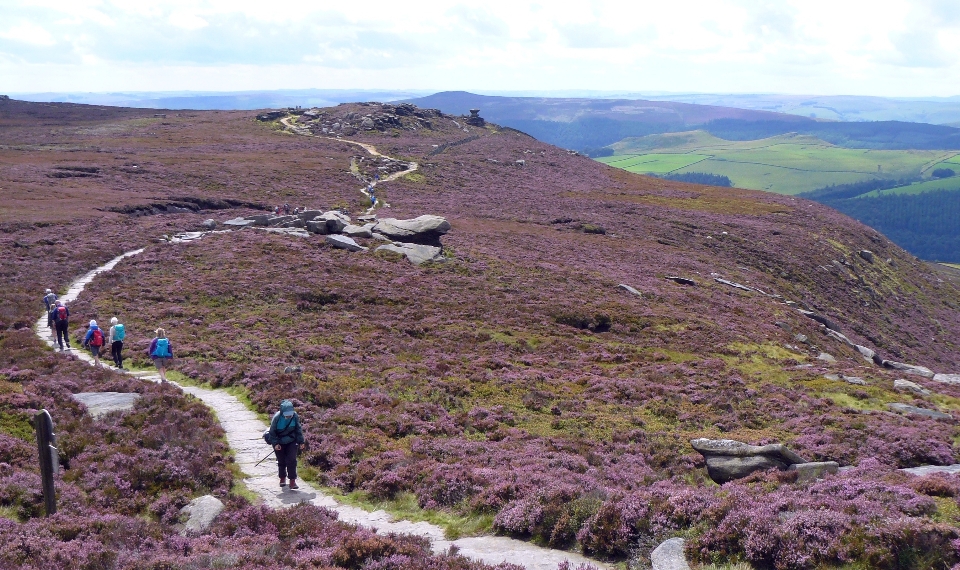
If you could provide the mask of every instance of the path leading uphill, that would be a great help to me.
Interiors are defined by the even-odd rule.
[[[305,136],[346,143],[358,146],[362,148],[374,157],[381,157],[400,162],[405,162],[383,154],[378,151],[375,146],[370,144],[333,137],[327,137],[315,135],[304,129],[290,123],[291,117],[284,117],[280,121],[285,127],[295,134]],[[393,173],[379,180],[367,181],[367,186],[360,189],[360,192],[369,199],[370,195],[366,188],[370,187],[374,187],[379,183],[392,181],[402,176],[412,173],[419,168],[418,162],[406,162],[407,168],[404,170]],[[390,204],[383,202],[378,198],[377,201],[382,207],[390,207]],[[367,210],[368,214],[375,210],[376,204]]]
[[[233,396],[222,390],[177,385],[186,393],[195,396],[213,410],[225,431],[228,444],[235,454],[235,459],[245,478],[244,483],[268,505],[274,508],[281,508],[305,502],[337,512],[340,520],[375,529],[380,534],[395,533],[420,535],[430,539],[434,553],[446,552],[452,544],[458,548],[460,554],[472,559],[494,564],[506,561],[523,566],[531,570],[555,570],[558,564],[566,560],[575,566],[586,562],[602,569],[612,569],[612,566],[596,562],[574,553],[538,547],[530,543],[504,537],[492,536],[467,537],[452,541],[445,539],[443,529],[430,523],[401,520],[397,521],[384,511],[369,512],[362,509],[341,504],[305,481],[301,482],[299,492],[279,487],[275,463],[272,459],[265,461],[258,467],[256,463],[273,451],[262,439],[262,434],[268,427],[258,416]],[[143,248],[126,253],[91,271],[72,283],[66,294],[59,298],[66,304],[71,304],[97,275],[112,270],[122,259],[142,253]],[[52,348],[55,341],[44,315],[35,324],[35,333]],[[111,366],[106,366],[114,370],[136,376],[146,381],[160,382],[159,374],[151,372],[122,371]],[[71,353],[93,365],[93,358],[86,350],[75,349]]]

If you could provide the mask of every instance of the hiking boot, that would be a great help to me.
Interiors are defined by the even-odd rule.
[[[283,487],[287,485],[286,478],[281,478],[279,483],[280,487]]]
[[[289,488],[292,490],[295,490],[299,488],[299,487],[297,484],[295,479],[291,479],[290,482]]]

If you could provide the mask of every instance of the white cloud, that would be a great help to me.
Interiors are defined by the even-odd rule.
[[[40,84],[60,90],[104,90],[167,81],[167,89],[192,89],[213,82],[222,89],[298,87],[361,87],[511,90],[580,89],[695,91],[770,91],[896,95],[955,95],[960,89],[960,3],[955,0],[877,0],[869,4],[839,0],[676,0],[672,2],[595,0],[563,1],[537,4],[507,0],[476,2],[429,0],[406,2],[368,0],[362,3],[236,0],[88,0],[0,1],[0,11],[9,25],[0,24],[0,92],[32,90]]]

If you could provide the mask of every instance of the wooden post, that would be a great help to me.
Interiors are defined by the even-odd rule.
[[[58,451],[56,447],[56,439],[53,429],[52,419],[48,411],[43,408],[34,418],[34,426],[36,430],[42,481],[42,490],[47,517],[55,514],[57,509],[54,481],[54,477],[59,467]]]

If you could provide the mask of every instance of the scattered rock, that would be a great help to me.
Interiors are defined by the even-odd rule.
[[[863,346],[859,345],[854,345],[853,348],[859,352],[866,360],[872,362],[876,354],[873,350]]]
[[[932,371],[924,367],[887,360],[883,360],[882,365],[883,367],[900,371],[909,374],[921,376],[927,378],[932,378],[936,375]]]
[[[375,124],[372,118],[366,117],[360,122],[360,128],[364,130],[372,130],[375,128]]]
[[[302,374],[303,370],[304,369],[300,366],[286,366],[284,370],[285,375],[286,374]]]
[[[898,391],[908,391],[920,395],[931,395],[930,391],[915,383],[904,379],[898,379],[894,381],[894,389]]]
[[[634,288],[628,285],[624,284],[618,284],[618,288],[636,296],[641,297],[643,296],[641,292]]]
[[[679,284],[687,285],[692,286],[697,286],[697,284],[694,280],[687,278],[676,276],[665,276],[665,278]]]
[[[842,376],[841,379],[850,384],[856,385],[860,385],[862,386],[867,385],[863,378],[857,377]]]
[[[207,219],[201,223],[201,226],[207,229],[213,230],[217,227],[217,223],[215,220],[211,219]]]
[[[888,408],[897,412],[908,414],[918,415],[938,419],[952,419],[952,416],[938,411],[921,408],[901,403],[893,403],[888,404]]]
[[[237,218],[233,219],[223,222],[225,225],[237,227],[245,227],[255,225],[256,221],[247,219],[240,217]]]
[[[854,343],[847,337],[843,334],[834,330],[828,328],[824,330],[826,335],[847,345],[853,347]]]
[[[86,392],[71,395],[73,399],[85,405],[90,416],[96,419],[106,414],[116,411],[126,411],[132,409],[141,395],[137,393],[99,392]]]
[[[309,238],[310,234],[306,230],[298,228],[277,228],[267,227],[259,228],[259,227],[255,229],[263,231],[287,235],[296,237]]]
[[[794,340],[801,343],[807,343],[809,339],[806,335],[798,333],[794,336]]]
[[[363,226],[349,224],[343,228],[342,233],[343,235],[351,237],[368,238],[372,237],[371,227],[367,225]]]
[[[836,332],[841,332],[839,326],[835,323],[829,319],[815,312],[802,309],[797,309],[801,314],[822,324],[829,329]]]
[[[319,219],[321,220],[311,220],[306,222],[306,230],[310,233],[322,235],[330,234],[330,231],[328,227],[327,220]]]
[[[328,235],[324,238],[326,242],[336,248],[343,249],[354,252],[367,251],[368,248],[361,246],[354,240],[352,238],[338,235]]]
[[[948,466],[937,466],[931,465],[900,469],[900,471],[919,476],[923,476],[937,473],[960,474],[960,463]]]
[[[821,352],[816,359],[827,362],[832,363],[837,362],[836,358],[830,354],[825,352]]]
[[[858,253],[861,258],[870,263],[873,263],[875,257],[874,253],[868,250],[862,250],[858,252]]]
[[[787,469],[789,471],[794,471],[798,473],[798,477],[797,481],[801,483],[805,483],[822,478],[827,474],[836,474],[839,470],[839,465],[837,462],[829,461],[827,462],[810,462],[790,465]]]
[[[838,381],[842,380],[841,376],[837,374],[826,374],[825,373],[824,378],[834,381]]]
[[[755,446],[732,440],[715,440],[701,438],[691,440],[691,446],[705,458],[709,477],[720,484],[745,477],[756,471],[773,468],[784,470],[793,464],[808,463],[804,459],[781,444],[773,444],[761,446]]]
[[[406,243],[396,243],[379,246],[374,251],[389,251],[402,254],[411,262],[418,266],[428,262],[440,262],[444,261],[441,248],[432,246]]]
[[[185,536],[189,534],[202,534],[208,530],[216,518],[224,509],[224,504],[218,499],[211,495],[206,495],[194,499],[180,510],[180,516],[187,519],[179,533]]]
[[[650,557],[653,570],[690,570],[690,567],[685,557],[684,550],[685,542],[683,538],[676,537],[669,539],[662,543],[652,551]]]
[[[298,217],[305,222],[313,220],[323,214],[323,212],[319,210],[304,210],[298,214]]]
[[[935,374],[932,379],[933,380],[940,383],[956,385],[960,385],[960,374]]]
[[[716,282],[730,286],[739,289],[752,292],[753,289],[744,285],[724,279],[718,278],[713,278]]]
[[[372,231],[386,236],[394,240],[425,245],[440,245],[439,238],[450,230],[451,226],[445,218],[433,215],[424,215],[410,220],[401,220],[390,218],[382,219],[377,222]]]

